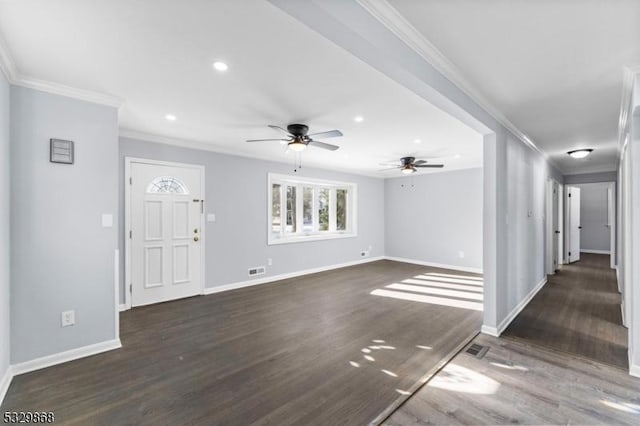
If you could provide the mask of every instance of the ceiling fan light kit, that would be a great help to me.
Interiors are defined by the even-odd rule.
[[[339,146],[315,140],[313,137],[320,137],[324,138],[339,137],[343,136],[342,132],[338,130],[333,130],[310,134],[308,134],[309,128],[306,124],[288,124],[287,129],[274,125],[267,126],[285,134],[287,138],[273,139],[255,139],[247,140],[246,142],[278,141],[283,144],[287,144],[288,148],[295,152],[300,152],[306,149],[307,145],[332,151],[339,149]]]

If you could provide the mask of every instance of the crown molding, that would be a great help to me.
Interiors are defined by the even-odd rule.
[[[628,126],[629,118],[631,111],[631,101],[636,77],[640,75],[640,66],[633,67],[623,67],[623,76],[621,102],[620,108],[618,132],[618,139],[620,150],[620,156],[623,155],[627,142],[626,134]]]
[[[551,164],[559,171],[562,170],[548,154],[537,146],[535,142],[514,124],[465,79],[457,66],[453,63],[391,5],[385,0],[356,0],[361,6],[415,52],[419,55],[461,90],[465,94],[493,117],[498,122],[526,144],[541,155],[545,160]]]
[[[9,49],[3,37],[0,34],[0,69],[10,84],[63,96],[94,103],[119,108],[124,104],[123,99],[110,95],[98,92],[76,88],[53,82],[37,79],[22,75],[17,68]]]
[[[92,91],[72,87],[52,82],[30,78],[20,78],[12,84],[14,85],[41,91],[85,101],[112,107],[119,108],[124,104],[123,99],[114,96]]]

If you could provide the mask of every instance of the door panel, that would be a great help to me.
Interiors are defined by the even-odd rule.
[[[569,208],[568,212],[569,216],[569,254],[568,258],[570,263],[575,262],[580,260],[581,230],[580,205],[581,207],[580,189],[576,187],[568,187],[569,200],[568,204]]]
[[[559,189],[557,183],[553,182],[552,189],[552,224],[553,236],[552,257],[553,267],[554,271],[559,269],[559,244],[558,244],[560,237],[559,222],[558,218],[559,214]]]
[[[131,166],[132,185],[131,196],[131,277],[132,307],[197,295],[201,293],[202,283],[201,271],[203,235],[202,230],[202,170],[198,168],[149,164],[133,162]]]

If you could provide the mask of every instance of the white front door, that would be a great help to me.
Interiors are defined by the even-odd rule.
[[[569,242],[568,255],[569,263],[579,261],[580,259],[581,228],[580,205],[581,207],[580,188],[574,187],[568,187],[568,213],[569,235]]]
[[[202,246],[203,242],[202,223],[203,204],[202,195],[202,178],[203,170],[197,166],[174,166],[131,162],[131,169],[131,296],[132,306],[139,306],[192,296],[201,294],[202,285]]]

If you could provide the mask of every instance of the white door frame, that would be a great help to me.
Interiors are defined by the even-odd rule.
[[[173,162],[132,157],[125,157],[125,257],[125,306],[128,311],[132,306],[131,288],[132,284],[131,279],[131,240],[130,235],[132,218],[131,217],[131,198],[132,194],[131,187],[131,168],[134,163],[196,169],[201,170],[201,189],[203,198],[205,193],[205,166],[203,165]],[[204,221],[204,208],[200,218],[200,224],[199,228],[201,231],[200,237],[202,242],[201,247],[201,283],[200,294],[203,295],[205,287],[205,241],[206,241]]]
[[[616,186],[616,182],[609,182],[607,191],[608,191],[607,207],[608,221],[607,225],[610,232],[610,265],[611,269],[615,269],[616,265],[617,241],[616,228],[617,216],[616,197],[617,199]]]

